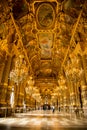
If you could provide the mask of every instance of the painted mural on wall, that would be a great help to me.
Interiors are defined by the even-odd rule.
[[[39,38],[39,43],[41,50],[41,58],[46,58],[44,59],[48,58],[51,58],[52,53],[51,52],[53,41],[53,34],[51,33],[41,33],[40,35],[39,33],[38,40]]]

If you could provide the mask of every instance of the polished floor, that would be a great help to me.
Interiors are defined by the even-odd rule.
[[[47,111],[40,110],[36,110],[38,111],[32,111],[25,113],[18,113],[13,116],[8,118],[9,117],[0,118],[0,130],[77,130],[81,129],[79,130],[87,129],[87,118],[85,117],[80,117],[82,116],[76,117],[76,116],[73,112],[72,114],[64,113],[56,111],[53,114],[51,110],[45,110]]]

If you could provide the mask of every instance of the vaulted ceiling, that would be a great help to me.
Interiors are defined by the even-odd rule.
[[[22,46],[27,56],[29,63],[31,67],[30,70],[30,74],[32,74],[35,81],[35,85],[39,88],[39,91],[43,97],[47,95],[49,95],[49,100],[53,94],[57,90],[58,82],[59,75],[61,74],[64,64],[66,64],[67,59],[74,53],[79,42],[82,50],[83,52],[87,46],[86,42],[85,41],[87,41],[87,35],[86,37],[87,31],[87,1],[85,0],[2,0],[4,1],[0,1],[0,33],[0,37],[3,41],[6,37],[9,42],[8,44],[9,46],[8,51],[6,50],[8,54],[11,53],[9,49],[10,47],[16,45],[14,46],[16,55],[18,51],[21,51]],[[11,34],[12,38],[10,40],[9,38]],[[18,41],[18,37],[19,35],[19,39]],[[22,43],[19,42],[22,41]],[[4,53],[3,50],[2,53]],[[84,45],[83,44],[84,41]]]

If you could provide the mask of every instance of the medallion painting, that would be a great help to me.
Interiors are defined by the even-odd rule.
[[[51,58],[52,55],[51,50],[52,52],[51,48],[52,50],[53,38],[53,34],[51,33],[41,33],[40,35],[39,33],[38,40],[39,38],[39,43],[41,50],[41,58],[42,58],[46,59]]]
[[[45,29],[43,28],[47,29],[51,27],[53,27],[54,22],[55,18],[55,12],[53,6],[49,3],[44,3],[40,4],[37,10],[36,17],[37,15],[37,23],[38,27],[42,28]]]

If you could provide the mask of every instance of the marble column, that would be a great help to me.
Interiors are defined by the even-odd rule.
[[[70,99],[70,96],[69,89],[65,84],[64,91],[64,107],[66,112],[70,111],[69,110],[69,105],[70,101],[69,103]]]
[[[1,83],[2,78],[5,65],[5,63],[0,63],[0,85]],[[1,61],[0,60],[0,62],[1,62]]]
[[[62,112],[63,110],[63,96],[61,92],[60,97],[60,108]]]
[[[60,94],[58,94],[58,109],[60,113]]]
[[[86,81],[87,83],[87,55],[82,55],[82,62],[84,70],[84,73]]]
[[[27,112],[29,110],[30,102],[30,98],[29,94],[25,94],[25,100]]]
[[[8,56],[5,62],[5,65],[2,78],[0,87],[1,91],[0,97],[1,101],[0,99],[0,105],[3,106],[7,106],[6,100],[7,96],[7,95],[8,81],[10,68],[11,64],[11,57]]]
[[[69,108],[71,104],[70,99],[70,88],[71,88],[70,84],[70,80],[68,76],[66,78],[66,100],[67,112],[69,112]]]
[[[79,62],[80,66],[82,69],[81,75],[80,80],[81,78],[81,84],[80,82],[81,86],[81,90],[82,104],[84,112],[84,114],[87,113],[87,89],[86,76],[87,72],[86,67],[87,69],[86,63],[86,59],[85,58],[87,57],[83,56],[80,56],[79,58]]]
[[[23,83],[19,83],[18,88],[19,86],[18,91],[17,104],[15,105],[21,109],[23,109],[23,105],[24,97],[24,90]]]
[[[23,104],[23,102],[21,106],[21,96],[23,96],[21,92],[20,94],[20,89],[21,83],[17,83],[19,84],[15,84],[14,92],[15,98],[15,102],[14,109],[15,107],[15,112],[21,112],[21,108]]]
[[[3,102],[5,105],[5,101],[4,103],[3,100],[2,101],[3,98],[3,94],[2,96],[3,90],[3,86],[1,81],[2,81],[3,74],[5,65],[5,62],[4,62],[0,64],[0,106],[2,106]]]
[[[35,108],[35,99],[31,97],[31,108]]]
[[[8,97],[7,93],[8,89],[8,81],[10,68],[11,62],[11,58],[9,55],[5,61],[5,66],[3,71],[2,80],[1,78],[0,92],[0,106],[1,116],[7,116],[9,112],[7,111],[9,111],[8,108],[9,110],[8,105],[7,99]],[[9,98],[10,100],[10,95]],[[11,110],[11,109],[10,108],[10,110]]]
[[[11,107],[11,101],[10,103],[11,98],[12,88],[13,86],[13,90],[14,89],[13,85],[14,87],[14,83],[13,82],[10,78],[9,76],[8,81],[7,93],[6,96],[7,94],[6,100],[8,107]],[[13,66],[13,59],[14,58],[10,57],[10,61],[9,70],[9,74],[10,76],[10,71]]]
[[[81,82],[81,86],[82,94],[81,92],[83,106],[84,112],[86,112],[87,114],[87,86],[83,78]],[[85,77],[84,76],[84,78],[85,78]]]
[[[75,105],[76,107],[76,96],[74,88],[75,87],[74,84],[73,80],[70,80],[70,99],[72,110],[74,107]]]

